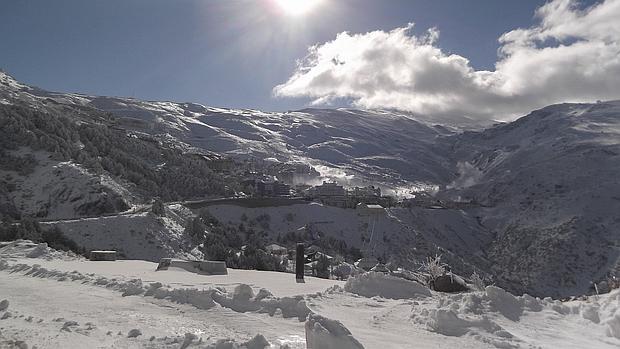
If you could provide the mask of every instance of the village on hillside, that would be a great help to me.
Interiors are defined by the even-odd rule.
[[[430,193],[426,191],[411,191],[404,196],[399,197],[383,193],[380,186],[371,184],[366,186],[344,186],[337,179],[325,178],[312,166],[304,163],[282,162],[272,158],[264,159],[253,158],[240,160],[234,158],[216,154],[200,155],[194,155],[206,160],[210,168],[226,177],[234,178],[240,181],[241,187],[236,196],[240,198],[302,198],[306,200],[319,202],[325,205],[343,208],[367,210],[378,210],[389,207],[419,207],[439,209],[445,208],[458,209],[466,208],[480,205],[472,200],[464,201],[437,199]]]

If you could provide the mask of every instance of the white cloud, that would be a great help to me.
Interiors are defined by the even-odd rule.
[[[303,96],[315,98],[315,103],[324,103],[337,98],[351,98],[355,106],[363,108],[395,108],[450,121],[462,122],[467,119],[484,120],[507,120],[552,103],[590,101],[598,99],[614,99],[620,97],[620,0],[608,0],[581,10],[573,0],[555,0],[539,8],[536,13],[539,23],[534,27],[513,30],[501,36],[499,55],[494,71],[475,71],[466,57],[444,52],[435,45],[440,32],[433,28],[420,37],[410,34],[413,24],[390,31],[375,31],[363,34],[340,33],[333,41],[310,47],[308,56],[298,64],[297,69],[287,82],[274,88],[275,96]]]

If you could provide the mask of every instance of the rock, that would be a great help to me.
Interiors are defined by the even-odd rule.
[[[260,334],[257,334],[254,338],[243,344],[247,349],[264,349],[268,347],[270,347],[270,343],[265,339],[265,337]]]
[[[431,283],[431,288],[436,291],[449,293],[460,292],[468,291],[469,290],[465,283],[463,279],[455,275],[443,275],[436,278]]]
[[[245,284],[241,284],[236,287],[235,288],[233,292],[233,301],[239,302],[237,301],[247,302],[252,298],[254,297],[253,291],[251,287]]]
[[[186,333],[184,336],[184,340],[180,348],[181,349],[185,349],[195,340],[199,338],[195,335],[196,334],[191,333]]]
[[[0,301],[0,311],[4,311],[8,309],[9,305],[9,301],[5,299],[5,300]]]
[[[133,329],[128,332],[127,338],[134,338],[139,336],[142,335],[141,331],[138,329]]]
[[[596,287],[595,289],[598,295],[599,294],[603,294],[608,293],[612,290],[611,289],[608,282],[606,281],[600,281],[602,282],[596,283]]]

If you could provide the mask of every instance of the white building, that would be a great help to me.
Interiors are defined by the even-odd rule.
[[[288,253],[288,249],[287,248],[277,244],[271,244],[267,246],[266,245],[265,249],[268,253],[276,255],[284,255]]]
[[[358,211],[358,215],[378,215],[383,213],[384,212],[384,208],[380,205],[374,204],[370,204],[361,203],[357,204],[356,209]]]

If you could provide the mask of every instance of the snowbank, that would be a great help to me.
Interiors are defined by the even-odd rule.
[[[255,312],[268,313],[271,317],[277,312],[286,318],[295,317],[304,322],[311,311],[306,304],[303,296],[284,297],[280,298],[273,296],[267,289],[261,289],[255,296],[252,288],[248,285],[244,284],[237,285],[231,293],[223,288],[198,289],[194,288],[173,288],[156,282],[144,285],[141,279],[122,280],[115,278],[111,279],[93,274],[85,274],[75,271],[70,272],[47,269],[37,264],[31,265],[20,263],[11,265],[0,258],[0,270],[5,270],[14,273],[20,273],[27,276],[54,279],[60,281],[78,281],[82,283],[116,290],[122,293],[122,296],[144,296],[167,300],[181,304],[190,304],[200,309],[210,309],[217,304],[238,312]]]
[[[16,241],[4,242],[0,242],[0,256],[4,258],[36,258],[48,260],[53,260],[57,259],[64,260],[71,260],[78,259],[78,256],[71,252],[58,251],[48,247],[47,243],[42,243],[38,244],[28,240],[14,240]]]
[[[485,290],[486,292],[486,296],[490,302],[491,307],[499,312],[507,318],[514,321],[518,321],[524,310],[524,297],[517,297],[498,287],[492,286],[487,286]]]
[[[525,312],[540,312],[545,308],[550,311],[557,311],[552,308],[555,303],[525,295],[521,297],[517,297],[500,288],[493,286],[487,286],[484,292],[474,292],[440,296],[437,306],[426,308],[421,308],[414,305],[412,317],[413,323],[424,324],[429,331],[444,335],[457,337],[472,336],[478,340],[498,348],[517,348],[520,340],[509,331],[503,325],[520,321]]]
[[[140,279],[109,278],[92,273],[84,274],[74,270],[70,272],[48,269],[37,264],[32,265],[21,263],[10,264],[7,260],[0,258],[0,271],[36,278],[43,278],[56,280],[60,282],[69,282],[76,281],[81,284],[107,288],[120,292],[123,297],[135,296],[142,297],[151,297],[181,304],[189,304],[201,309],[210,309],[218,305],[236,312],[245,312],[266,313],[272,317],[276,315],[285,318],[297,318],[301,323],[310,317],[305,326],[310,337],[307,342],[314,343],[314,349],[323,348],[327,349],[334,348],[363,348],[359,342],[353,338],[350,332],[340,323],[312,313],[308,307],[304,296],[298,296],[278,298],[264,288],[255,293],[252,287],[246,284],[239,284],[231,291],[221,287],[204,289],[188,288],[174,288],[158,282],[145,283]],[[206,348],[232,348],[263,349],[271,345],[262,335],[258,335],[251,340],[241,344],[229,339],[217,341]],[[129,332],[128,338],[139,337],[141,333],[138,328]],[[183,343],[189,345],[196,338],[184,338]],[[8,308],[8,301],[1,301],[0,306],[4,309]],[[312,298],[320,297],[320,294],[306,296]],[[5,316],[10,317],[11,313],[6,312]],[[41,252],[43,248],[36,250]]]
[[[339,321],[328,319],[322,316],[315,314],[310,314],[305,324],[306,338],[306,344],[308,349],[363,349],[364,347],[355,339],[347,328]]]
[[[620,339],[620,289],[616,289],[608,294],[598,297],[592,297],[595,301],[589,304],[580,303],[573,308],[585,319],[589,320],[594,323],[603,325],[605,328],[605,334],[609,337]]]
[[[497,332],[502,330],[502,328],[484,316],[478,319],[462,318],[453,310],[449,309],[435,309],[430,312],[430,321],[426,324],[431,331],[443,334],[449,336],[461,336],[470,332],[470,328],[477,328],[492,333]]]
[[[584,322],[580,318],[588,320],[592,323],[601,326],[599,332],[601,337],[606,336],[620,339],[620,290],[598,297],[591,297],[581,300],[566,302],[562,302],[548,298],[541,299],[526,295],[517,297],[502,289],[494,286],[487,286],[484,292],[476,292],[442,296],[434,307],[421,307],[416,301],[411,318],[414,323],[425,324],[429,331],[448,336],[454,336],[458,337],[471,336],[483,342],[499,348],[515,348],[519,346],[520,339],[515,337],[508,329],[513,328],[521,328],[520,322],[530,320],[523,320],[528,314],[539,313],[535,318],[540,319],[559,321],[565,321],[569,323]],[[592,328],[596,331],[596,326]]]
[[[160,282],[143,282],[141,278],[117,277],[108,277],[95,273],[50,269],[37,264],[18,263],[22,261],[29,262],[24,256],[31,254],[39,256],[54,255],[55,251],[46,246],[34,244],[26,241],[9,244],[3,247],[4,251],[11,251],[10,255],[17,258],[11,261],[0,256],[0,271],[28,277],[50,279],[62,282],[76,282],[80,284],[100,287],[118,291],[122,297],[151,297],[181,304],[188,304],[204,310],[219,306],[239,312],[265,313],[272,317],[295,318],[302,323],[310,316],[314,316],[305,327],[310,329],[311,342],[319,344],[314,348],[362,348],[361,344],[354,339],[346,328],[338,322],[313,314],[306,304],[306,299],[321,297],[321,293],[299,296],[276,297],[269,290],[262,288],[257,291],[247,284],[238,284],[232,289],[213,285],[209,288],[187,288],[180,288],[166,285]],[[263,337],[259,335],[246,343],[238,343],[232,340],[221,340],[213,344],[208,348],[235,348],[262,349],[270,345]],[[137,329],[127,335],[131,337],[139,337]],[[8,309],[8,301],[1,301],[0,307]],[[122,268],[121,264],[115,263],[117,268]],[[183,343],[187,342],[188,338],[184,338]],[[190,337],[188,344],[194,340]]]
[[[367,297],[379,296],[384,298],[399,299],[405,299],[414,298],[418,296],[431,296],[430,290],[426,287],[417,282],[404,279],[376,272],[368,272],[348,279],[344,287],[345,291]]]

